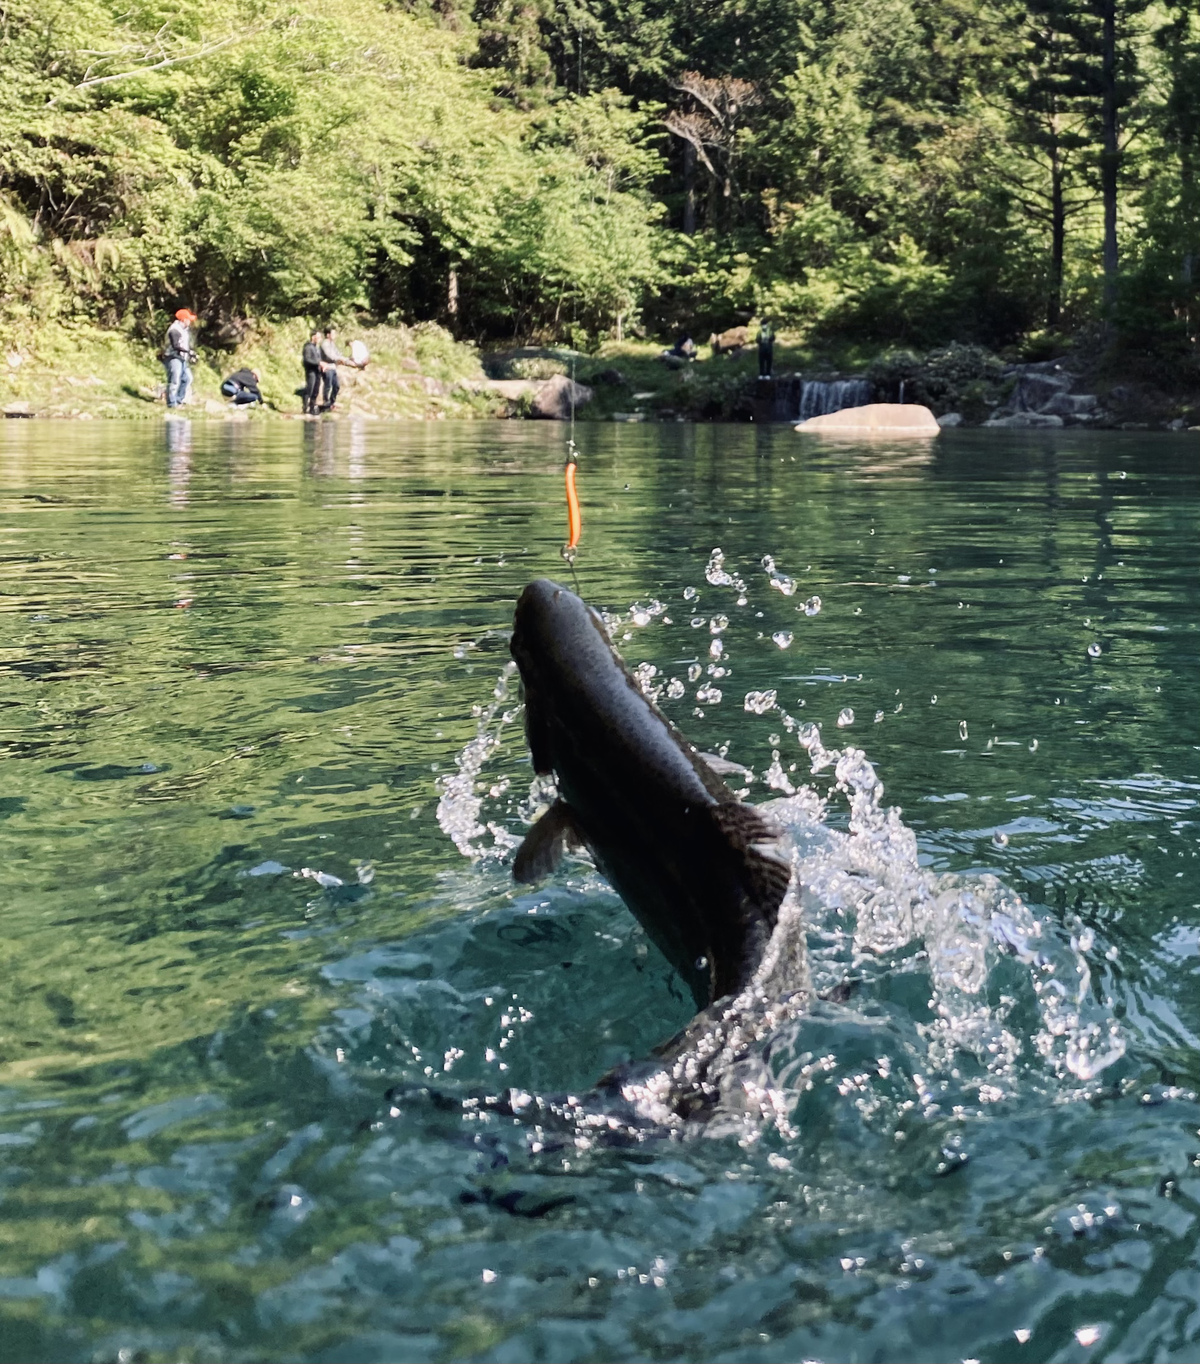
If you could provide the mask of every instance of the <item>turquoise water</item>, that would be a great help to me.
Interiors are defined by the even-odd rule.
[[[1192,435],[947,432],[930,448],[817,444],[784,428],[581,427],[582,591],[610,614],[617,644],[691,739],[749,767],[748,800],[789,797],[803,890],[798,903],[814,984],[833,996],[774,1028],[752,1051],[771,1105],[697,1131],[610,1133],[553,1117],[536,1099],[580,1098],[608,1067],[642,1056],[690,1018],[683,992],[615,895],[579,860],[533,891],[512,887],[504,858],[534,805],[505,637],[515,596],[532,575],[560,573],[562,429],[538,425],[94,428],[9,422],[0,429],[3,944],[0,984],[0,1360],[1194,1360],[1200,1352],[1200,959],[1199,478]],[[470,1100],[514,1089],[534,1098],[518,1118],[479,1113]]]

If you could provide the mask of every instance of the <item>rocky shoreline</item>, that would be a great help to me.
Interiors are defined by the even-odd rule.
[[[980,347],[954,344],[922,354],[890,350],[859,366],[827,365],[798,347],[777,349],[778,376],[762,381],[750,352],[703,356],[683,366],[666,365],[653,342],[609,344],[593,355],[556,347],[523,346],[483,354],[432,324],[354,329],[367,339],[372,357],[367,370],[346,372],[337,416],[364,420],[523,419],[599,421],[720,421],[791,422],[870,402],[908,402],[929,407],[943,428],[1185,430],[1200,428],[1200,383],[1195,392],[1168,391],[1132,376],[1117,376],[1079,354],[1027,361],[1008,361]],[[164,417],[161,370],[149,348],[114,334],[92,333],[55,338],[57,345],[11,347],[0,367],[0,413],[9,418],[95,419]],[[196,368],[195,394],[178,416],[222,421],[303,420],[296,388],[296,327],[261,334],[232,353],[206,353]],[[265,408],[235,409],[220,395],[221,374],[242,365],[262,374]]]

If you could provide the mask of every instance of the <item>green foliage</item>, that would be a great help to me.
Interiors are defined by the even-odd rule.
[[[931,345],[954,338],[998,345],[1107,318],[1132,343],[1192,354],[1200,257],[1200,31],[1191,5],[1149,7],[1141,0],[667,0],[348,1],[331,7],[304,0],[180,0],[179,4],[10,0],[0,36],[0,321],[18,342],[49,322],[93,322],[155,340],[175,307],[192,305],[209,324],[358,313],[405,322],[439,320],[460,336],[557,340],[585,347],[637,329],[718,328],[762,314],[815,339]],[[1115,211],[1122,283],[1107,314],[1101,300],[1102,248]],[[1114,13],[1114,47],[1104,48],[1105,7]],[[1103,151],[1115,125],[1119,150]]]

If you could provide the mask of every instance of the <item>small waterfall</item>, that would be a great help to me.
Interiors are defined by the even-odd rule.
[[[851,407],[861,406],[873,401],[872,383],[864,377],[829,381],[804,379],[798,374],[780,375],[773,382],[774,394],[771,420],[794,422]]]
[[[861,378],[830,381],[804,381],[800,388],[797,418],[801,421],[847,408],[865,405],[871,401],[872,387],[868,380]]]

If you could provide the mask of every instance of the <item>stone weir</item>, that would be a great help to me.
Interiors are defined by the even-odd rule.
[[[754,380],[753,397],[754,420],[761,423],[778,422],[796,423],[811,418],[870,403],[874,396],[872,383],[864,377],[825,379],[806,379],[802,374],[787,374],[771,379]]]

